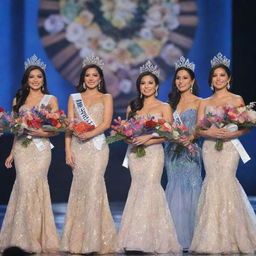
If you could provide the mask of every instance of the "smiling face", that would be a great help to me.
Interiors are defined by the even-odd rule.
[[[43,73],[38,69],[33,69],[35,70],[31,70],[30,74],[29,72],[28,80],[28,84],[30,88],[30,89],[35,90],[40,90],[41,88],[44,84],[44,80]]]
[[[177,88],[181,93],[189,90],[194,83],[195,82],[194,79],[193,80],[188,72],[188,71],[182,69],[177,72],[175,80],[175,84]]]
[[[230,80],[230,78],[227,73],[223,68],[220,67],[215,69],[212,75],[211,84],[214,86],[215,90],[221,90],[225,88]]]
[[[92,89],[96,88],[100,82],[101,80],[99,73],[96,68],[88,68],[85,73],[84,81],[87,87],[87,88]]]
[[[140,90],[141,94],[142,94],[146,97],[151,97],[149,96],[155,95],[155,93],[157,89],[157,85],[154,78],[150,75],[146,75],[144,76],[143,76],[140,82]]]

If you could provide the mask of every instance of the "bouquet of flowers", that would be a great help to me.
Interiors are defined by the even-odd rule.
[[[79,138],[79,135],[85,132],[91,131],[91,130],[95,129],[95,126],[93,125],[88,124],[87,122],[78,120],[79,119],[75,119],[69,123],[69,125],[68,129],[71,131],[73,131]]]
[[[29,131],[34,131],[40,129],[45,131],[56,132],[62,132],[66,130],[68,126],[68,122],[64,111],[60,110],[52,113],[51,108],[48,104],[47,106],[35,107],[29,110],[20,111],[18,115],[14,116],[13,121],[13,125],[11,131],[15,134],[20,135],[25,134]],[[22,142],[23,147],[27,147],[32,140],[32,136],[28,135]]]
[[[255,105],[255,102],[253,102],[248,105],[242,105],[238,107],[234,107],[229,105],[224,105],[216,107],[207,107],[207,112],[205,116],[202,120],[199,120],[199,129],[203,129],[206,130],[213,126],[220,128],[226,128],[232,131],[232,130],[228,128],[233,128],[233,132],[234,131],[240,128],[251,127],[256,126],[256,111],[252,110]],[[216,139],[215,150],[221,151],[223,148],[223,139]]]
[[[112,130],[110,136],[105,139],[108,144],[118,141],[127,139],[131,139],[142,135],[155,133],[162,137],[166,138],[170,140],[176,140],[185,134],[182,131],[181,127],[176,126],[172,126],[163,119],[154,120],[156,118],[148,116],[149,117],[144,117],[132,118],[128,120],[123,120],[119,117],[113,121],[117,124],[111,126]],[[145,151],[144,144],[133,148],[134,152],[136,153],[139,158],[145,155]]]
[[[174,123],[171,125],[171,129],[168,132],[164,131],[158,131],[159,136],[166,138],[169,140],[173,141],[177,140],[184,139],[189,136],[189,131],[187,127],[183,124],[181,125]],[[185,147],[185,146],[181,144],[177,144],[174,151],[174,155],[172,156],[175,156],[179,154],[183,151],[184,148],[187,148],[190,154],[194,154],[197,150],[195,145],[192,143],[189,144],[189,145]]]
[[[0,108],[0,136],[6,131],[10,131],[14,124],[12,117],[5,112],[3,108]]]

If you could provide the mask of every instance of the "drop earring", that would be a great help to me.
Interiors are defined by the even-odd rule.
[[[228,91],[230,88],[230,83],[228,81],[227,86]]]
[[[190,90],[191,93],[193,93],[193,85],[191,85]]]
[[[213,92],[214,90],[214,88],[212,84],[210,87]]]
[[[83,88],[86,89],[86,86],[85,81],[82,85]]]
[[[102,85],[100,81],[98,85],[98,90],[100,91],[102,87]]]
[[[158,95],[158,87],[156,87],[155,94],[156,98]]]

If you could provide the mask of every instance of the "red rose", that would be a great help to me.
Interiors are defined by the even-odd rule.
[[[0,106],[0,112],[4,112],[4,108],[1,108]]]
[[[165,120],[163,119],[158,119],[158,123],[161,125],[165,123]]]
[[[41,120],[39,119],[35,119],[31,120],[27,120],[27,123],[28,127],[32,128],[36,128],[37,129],[41,128]]]
[[[148,121],[146,121],[145,126],[148,127],[156,127],[157,126],[157,122],[150,120]]]
[[[75,133],[77,134],[81,134],[81,133],[90,131],[96,128],[95,127],[94,125],[89,125],[89,124],[85,122],[81,122],[77,124],[74,124],[72,128]]]

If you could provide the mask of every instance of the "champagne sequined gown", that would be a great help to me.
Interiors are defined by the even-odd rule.
[[[252,253],[256,251],[256,216],[252,208],[242,187],[236,177],[236,172],[239,161],[239,154],[231,141],[224,142],[222,151],[215,150],[215,145],[216,141],[207,139],[204,143],[202,151],[203,153],[203,158],[206,174],[203,184],[201,195],[200,195],[194,235],[190,249],[191,252],[202,253]]]
[[[61,243],[61,251],[65,251],[73,253],[90,253],[94,252],[101,253],[108,253],[116,251],[116,231],[113,219],[110,210],[105,186],[104,175],[109,156],[109,148],[105,143],[101,150],[96,149],[93,143],[93,138],[86,141],[79,140],[76,136],[72,136],[71,148],[75,156],[75,167],[73,170],[73,179],[69,197],[66,218]],[[89,114],[97,125],[103,122],[104,104],[97,103],[87,108]],[[76,112],[76,118],[80,117]]]
[[[154,144],[145,148],[146,152],[146,155],[142,157],[137,157],[135,153],[131,152],[128,157],[129,159],[129,165],[132,181],[122,218],[120,230],[119,229],[118,246],[121,251],[140,251],[148,253],[168,253],[170,252],[177,253],[181,252],[181,247],[178,242],[172,218],[169,210],[164,191],[160,183],[164,165],[164,152],[161,144]]]
[[[13,148],[14,160],[16,172],[16,178],[9,201],[3,223],[0,235],[0,246],[1,250],[10,246],[18,246],[29,252],[34,252],[38,253],[43,252],[53,252],[59,250],[59,240],[56,229],[53,216],[47,177],[49,167],[51,160],[51,152],[50,143],[48,138],[40,138],[45,147],[43,151],[40,152],[33,141],[26,148],[20,144],[25,137],[23,136],[17,138]],[[24,104],[21,108],[21,110],[27,107]]]

